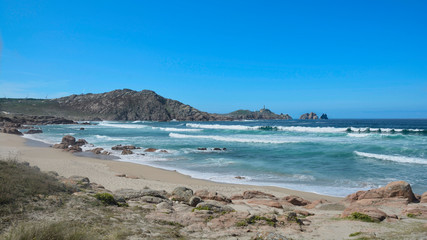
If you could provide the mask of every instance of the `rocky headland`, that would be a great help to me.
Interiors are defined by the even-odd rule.
[[[85,94],[75,95],[54,99],[0,99],[0,111],[16,114],[22,114],[36,116],[54,116],[60,118],[65,118],[75,120],[91,120],[95,121],[104,120],[117,120],[132,121],[136,120],[157,121],[170,121],[174,120],[183,121],[220,121],[243,120],[272,119],[293,119],[287,114],[277,114],[265,108],[258,111],[243,110],[239,110],[226,114],[216,114],[204,112],[175,100],[165,98],[149,90],[136,91],[128,89],[123,89],[97,94]]]

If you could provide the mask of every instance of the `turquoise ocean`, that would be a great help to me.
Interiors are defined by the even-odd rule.
[[[176,122],[114,121],[90,122],[94,125],[49,125],[40,127],[45,133],[25,136],[25,137],[51,144],[58,143],[64,135],[71,135],[78,139],[86,139],[91,145],[82,147],[85,150],[102,147],[121,159],[114,160],[148,165],[179,172],[197,178],[219,182],[268,186],[276,186],[334,196],[345,196],[356,191],[380,187],[392,181],[403,180],[411,184],[415,193],[421,194],[427,190],[427,120],[265,120],[218,122]],[[120,155],[121,151],[114,151],[110,148],[118,144],[139,146],[142,150],[135,150],[133,155]],[[142,152],[146,148],[154,148],[168,151],[148,153]],[[226,150],[214,150],[214,148],[226,148]],[[204,147],[207,150],[197,150]]]

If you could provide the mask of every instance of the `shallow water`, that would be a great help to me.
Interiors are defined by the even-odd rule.
[[[255,121],[212,122],[116,122],[112,121],[92,122],[97,125],[58,125],[42,126],[44,134],[26,135],[26,137],[50,143],[58,143],[64,135],[69,134],[86,140],[97,147],[104,147],[125,161],[149,165],[177,171],[198,178],[221,182],[277,186],[335,196],[344,196],[355,191],[383,186],[391,181],[404,180],[412,185],[414,192],[421,194],[427,190],[427,120],[261,120]],[[131,144],[142,148],[134,153],[143,153],[143,149],[150,147],[167,150],[169,153],[145,153],[145,156],[135,154],[122,156],[119,151],[112,151],[111,147],[118,144]],[[227,148],[224,152],[212,148]],[[208,150],[197,150],[200,146]],[[236,176],[245,177],[237,180]],[[85,130],[79,130],[83,126]]]

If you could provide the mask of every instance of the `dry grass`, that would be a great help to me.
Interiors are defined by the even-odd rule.
[[[19,210],[22,206],[32,200],[32,198],[41,195],[47,195],[70,192],[69,190],[65,185],[61,183],[54,177],[42,172],[36,167],[32,167],[25,163],[20,163],[11,157],[7,159],[0,159],[0,182],[3,184],[0,184],[0,217],[8,214],[12,214]]]

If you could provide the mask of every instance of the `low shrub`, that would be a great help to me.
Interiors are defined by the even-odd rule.
[[[353,212],[348,218],[353,220],[357,220],[365,222],[374,222],[376,221],[369,216],[365,214],[358,212]]]
[[[114,196],[108,193],[97,193],[93,196],[97,199],[100,200],[103,204],[108,205],[119,205],[117,201],[115,200]]]

